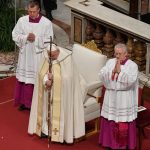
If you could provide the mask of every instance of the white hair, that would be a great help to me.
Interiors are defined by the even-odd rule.
[[[54,44],[52,44],[51,51],[55,51],[60,49]],[[50,51],[50,45],[45,49],[48,51]]]
[[[114,50],[119,49],[121,49],[125,52],[127,52],[127,46],[126,45],[122,43],[119,43],[115,45]]]

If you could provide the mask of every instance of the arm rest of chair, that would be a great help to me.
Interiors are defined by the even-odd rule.
[[[98,82],[94,82],[88,85],[87,88],[87,93],[94,96],[98,98],[99,97],[101,97],[102,93],[102,89],[103,85],[101,81],[96,81]]]
[[[87,94],[88,96],[94,98],[95,98],[98,103],[102,103],[102,98],[104,97],[97,97],[88,93]],[[86,101],[85,100],[85,102],[86,102]]]
[[[96,99],[97,97],[88,93],[87,94],[87,95]]]
[[[87,95],[88,97],[92,97],[95,98],[98,103],[99,103],[101,98],[102,98],[101,95],[102,97],[102,93],[103,83],[101,81],[98,81],[94,82],[88,85],[87,88],[88,89],[87,92],[88,90]],[[87,99],[85,99],[84,103],[86,103]]]
[[[95,90],[103,86],[103,83],[100,81],[95,81],[97,82],[93,82],[87,85],[88,92],[94,89]]]

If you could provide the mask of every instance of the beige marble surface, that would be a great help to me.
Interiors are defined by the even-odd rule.
[[[85,4],[87,4],[87,5],[92,5],[95,6],[95,5],[101,5],[101,4],[104,4],[101,1],[98,0],[87,0],[87,1],[86,0],[76,0],[82,3],[82,2],[85,2]],[[86,1],[86,2],[85,1]]]
[[[84,6],[78,2],[83,0],[70,0],[64,3],[64,4],[69,7],[73,10],[80,13],[88,16],[101,22],[111,26],[117,29],[124,31],[124,33],[129,33],[133,35],[143,39],[147,42],[150,42],[150,25],[135,19],[123,14],[108,8],[101,5],[96,5],[92,4],[87,6]]]
[[[120,10],[120,11],[125,13],[128,14],[129,14],[129,2],[122,0],[100,0],[100,1],[112,6],[118,10]]]

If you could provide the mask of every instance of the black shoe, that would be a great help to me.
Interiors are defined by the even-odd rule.
[[[22,104],[18,109],[20,111],[26,110],[30,110],[31,109],[26,107]]]
[[[41,133],[41,138],[48,138],[48,136],[42,132]]]
[[[111,150],[111,148],[107,147],[106,150]]]

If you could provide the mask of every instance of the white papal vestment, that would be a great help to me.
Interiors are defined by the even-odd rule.
[[[104,100],[101,113],[102,114],[100,115],[109,120],[112,120],[116,122],[130,122],[136,119],[137,117],[138,97],[138,66],[133,61],[129,60],[123,65],[121,65],[121,71],[116,79],[112,80],[112,72],[115,67],[116,63],[116,58],[112,59],[111,58],[101,70],[99,74],[100,76],[100,78],[104,84],[104,85],[106,88]]]
[[[55,78],[55,74],[54,67],[56,63],[59,67],[60,69],[60,75],[61,79],[59,80],[61,85],[60,92],[60,108],[58,104],[58,106],[57,111],[56,107],[55,110],[53,108],[54,101],[52,104],[51,115],[51,124],[52,122],[51,131],[52,129],[51,135],[51,139],[52,141],[61,142],[73,143],[73,139],[81,137],[86,134],[85,133],[85,129],[84,112],[83,102],[85,98],[85,92],[84,83],[82,86],[83,79],[75,68],[76,68],[72,60],[71,52],[65,49],[59,47],[60,51],[60,52],[59,56],[57,60],[53,62],[53,66],[54,80]],[[42,62],[42,64],[41,68],[44,68],[44,63],[47,69],[42,69],[42,78],[40,77],[39,76],[35,87],[32,102],[31,110],[28,129],[28,133],[31,134],[36,134],[40,136],[42,132],[46,134],[48,134],[47,115],[47,93],[48,93],[45,89],[42,91],[42,95],[38,95],[40,89],[39,88],[39,83],[42,82],[44,88],[43,78],[44,79],[47,77],[45,75],[48,71],[48,59],[45,59],[43,64]],[[52,116],[56,113],[61,115],[56,117]],[[39,96],[44,95],[43,99],[39,100]],[[56,91],[52,90],[52,96]],[[38,81],[39,79],[40,78],[41,81]],[[58,94],[59,89],[57,89]],[[55,87],[55,84],[52,86]],[[56,100],[57,102],[57,97]]]

